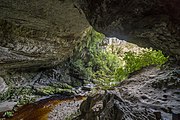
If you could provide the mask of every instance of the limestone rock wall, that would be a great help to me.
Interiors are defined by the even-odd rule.
[[[178,60],[180,57],[180,0],[105,0],[37,0],[0,0],[0,69],[8,68],[29,67],[34,66],[43,67],[55,65],[71,56],[73,49],[80,40],[84,30],[89,27],[89,23],[97,30],[103,33],[107,36],[114,36],[134,43],[144,47],[150,47],[163,50],[168,55],[175,56]]]
[[[81,7],[85,13],[87,18],[92,26],[97,30],[104,33],[107,36],[114,36],[120,39],[124,39],[128,41],[139,45],[143,47],[152,47],[156,49],[160,49],[168,55],[175,56],[178,60],[180,57],[180,0],[97,0],[99,1],[93,0],[81,0]]]
[[[81,39],[83,32],[90,26],[86,19],[84,14],[78,7],[76,1],[70,0],[9,0],[0,0],[0,70],[8,68],[31,67],[37,66],[39,67],[43,67],[55,65],[71,56],[73,50],[76,45]]]

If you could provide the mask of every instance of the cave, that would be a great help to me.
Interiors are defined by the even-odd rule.
[[[83,120],[179,120],[180,118],[180,49],[180,0],[97,0],[30,0],[0,0],[0,95],[0,119],[10,119],[14,120],[23,119],[35,119],[40,120],[44,119],[57,120],[72,119]],[[105,43],[94,40],[104,37],[109,38],[114,37],[147,49],[151,48],[152,55],[157,64],[161,59],[161,67],[149,66],[144,65],[142,68],[128,71],[128,75],[121,77],[123,80],[114,86],[107,89],[108,84],[104,89],[96,85],[88,83],[94,81],[89,76],[92,70],[97,71],[100,67],[94,66],[91,68],[86,67],[90,64],[89,59],[93,55],[99,55],[96,51],[98,46]],[[108,60],[112,62],[112,66],[117,68],[116,58],[112,58]],[[136,66],[142,63],[138,59],[134,59]],[[97,88],[93,95],[88,93],[94,90],[91,89]],[[102,59],[109,54],[101,53]],[[80,57],[86,62],[84,63],[77,58]],[[118,73],[118,70],[122,72],[123,68],[114,70]],[[103,73],[107,76],[111,71]],[[146,58],[147,64],[151,59]],[[99,59],[92,59],[97,63]],[[106,82],[101,80],[102,84]],[[78,110],[78,113],[72,113]],[[81,66],[86,66],[85,69]],[[127,56],[133,54],[126,54]]]

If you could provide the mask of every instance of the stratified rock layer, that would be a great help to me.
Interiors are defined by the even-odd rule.
[[[9,0],[0,0],[0,65],[0,69],[9,68],[30,67],[34,66],[39,67],[43,67],[52,66],[57,64],[71,56],[74,48],[85,30],[89,25],[88,21],[97,30],[109,36],[115,36],[121,39],[125,39],[134,43],[145,47],[150,46],[154,48],[163,50],[167,54],[175,57],[179,60],[180,52],[180,0],[174,0],[171,1],[167,0],[103,0],[55,0],[51,1],[47,0],[17,0],[13,1]]]
[[[121,0],[83,0],[81,6],[86,15],[87,18],[92,26],[97,30],[103,33],[108,36],[115,36],[120,39],[124,39],[144,47],[152,47],[156,49],[160,49],[168,55],[175,56],[178,60],[180,57],[180,1],[178,0]]]
[[[89,26],[89,25],[84,15],[73,0],[38,0],[40,1],[34,0],[14,0],[16,1],[8,0],[0,0],[0,61],[0,69],[9,68],[30,67],[35,66],[42,67],[51,66],[55,65],[71,56],[73,50],[76,45],[80,40],[83,33]]]

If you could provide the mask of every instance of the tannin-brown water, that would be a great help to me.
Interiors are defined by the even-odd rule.
[[[60,104],[64,102],[69,102],[81,100],[85,98],[84,96],[67,97],[57,96],[55,97],[53,97],[41,100],[34,103],[28,104],[21,107],[17,109],[18,110],[14,113],[13,117],[9,118],[5,118],[8,120],[47,120],[48,118],[48,113],[50,113],[56,105]]]

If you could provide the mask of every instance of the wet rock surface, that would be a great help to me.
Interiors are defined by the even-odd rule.
[[[104,94],[99,94],[95,96],[87,98],[87,100],[82,103],[80,109],[82,114],[77,119],[97,120],[95,119],[106,120],[112,120],[112,118],[115,120],[130,120],[128,119],[137,120],[161,120],[159,119],[166,120],[174,120],[179,119],[180,109],[180,92],[179,83],[179,67],[170,69],[162,70],[152,67],[153,68],[148,68],[141,70],[138,74],[134,75],[130,78],[122,82],[119,86],[114,88],[114,90],[110,90]],[[162,86],[165,80],[172,87],[166,86],[154,87],[154,84],[161,82]],[[172,76],[174,78],[172,82],[171,80]],[[163,83],[162,81],[163,78]]]

